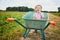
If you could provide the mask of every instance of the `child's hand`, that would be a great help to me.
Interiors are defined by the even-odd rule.
[[[38,19],[35,17],[34,15],[34,19]]]

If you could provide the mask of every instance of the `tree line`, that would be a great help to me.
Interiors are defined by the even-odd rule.
[[[19,7],[8,7],[7,6],[6,11],[19,11],[23,12],[34,11],[34,9],[32,8],[30,8],[23,6]]]
[[[24,6],[19,6],[21,7],[7,7],[6,10],[0,10],[1,11],[19,11],[23,12],[34,11],[34,9],[33,8],[29,8]],[[58,12],[60,12],[60,7],[58,7]],[[48,11],[47,10],[47,12],[48,12]],[[54,12],[55,12],[55,11],[54,10]]]
[[[58,12],[60,12],[60,7],[58,7]]]

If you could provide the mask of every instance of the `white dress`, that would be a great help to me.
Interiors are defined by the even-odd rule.
[[[44,18],[44,14],[42,13],[34,13],[33,16],[34,18],[39,19],[43,19]]]

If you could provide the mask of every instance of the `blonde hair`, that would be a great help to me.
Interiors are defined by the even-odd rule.
[[[37,8],[37,6],[40,6],[42,9],[42,6],[41,5],[36,5],[35,8]]]

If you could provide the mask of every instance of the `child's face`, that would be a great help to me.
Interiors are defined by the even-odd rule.
[[[36,6],[35,9],[36,12],[42,11],[42,7],[40,6]]]

